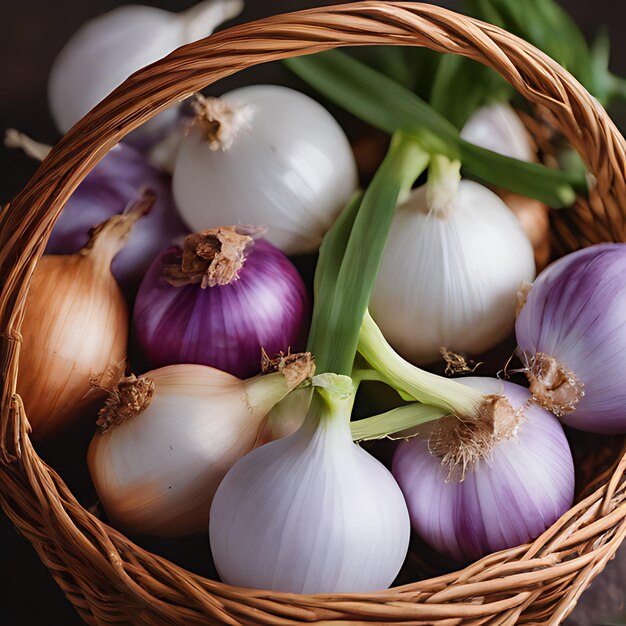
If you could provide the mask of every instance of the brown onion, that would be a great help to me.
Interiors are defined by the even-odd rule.
[[[42,438],[58,432],[99,401],[102,394],[98,387],[107,385],[107,379],[117,380],[125,363],[129,320],[126,303],[110,269],[112,259],[125,244],[134,224],[152,205],[154,197],[147,193],[126,214],[116,215],[94,229],[89,243],[75,255],[46,255],[39,262],[33,275],[22,328],[23,344],[20,360],[17,389],[24,402],[27,415],[36,438]]]

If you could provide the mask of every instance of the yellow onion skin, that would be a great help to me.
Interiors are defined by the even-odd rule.
[[[25,316],[22,327],[23,343],[20,357],[17,390],[23,400],[34,438],[40,439],[52,436],[98,404],[103,394],[91,384],[101,376],[111,376],[115,381],[123,367],[126,355],[128,327],[128,312],[126,303],[107,265],[97,258],[87,254],[67,256],[44,256],[35,269],[26,305]]]

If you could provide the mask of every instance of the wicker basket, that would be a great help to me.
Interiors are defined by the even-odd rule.
[[[2,393],[0,432],[0,502],[21,533],[29,540],[82,617],[90,624],[293,624],[302,622],[434,624],[439,626],[518,623],[559,624],[572,609],[581,593],[615,553],[626,533],[625,473],[626,455],[618,451],[616,466],[595,480],[589,494],[534,543],[491,555],[456,573],[377,593],[318,596],[302,596],[236,588],[199,577],[145,551],[83,509],[57,474],[40,460],[29,439],[29,424],[16,389],[21,340],[20,330],[31,273],[43,251],[52,226],[66,200],[90,170],[123,136],[176,100],[183,99],[211,83],[255,64],[347,45],[391,44],[425,46],[438,51],[468,56],[497,70],[532,104],[546,109],[582,156],[598,181],[593,200],[557,217],[559,239],[572,247],[600,240],[622,240],[625,232],[622,206],[626,206],[625,142],[603,109],[565,70],[527,43],[495,27],[443,9],[419,3],[360,2],[284,15],[237,27],[179,49],[165,59],[135,74],[79,123],[56,146],[21,193],[0,215],[0,322]]]

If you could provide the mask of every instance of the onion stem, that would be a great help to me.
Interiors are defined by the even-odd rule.
[[[458,191],[459,186],[461,179],[461,162],[458,160],[452,160],[445,156],[441,155],[435,155],[431,160],[428,175],[427,198],[429,209],[437,216],[444,217],[448,215]]]
[[[311,332],[309,337],[308,350],[314,353],[319,373],[330,372],[348,376],[352,373],[362,318],[367,308],[385,246],[386,239],[400,196],[410,190],[415,181],[428,165],[431,156],[415,140],[398,133],[393,138],[387,155],[361,200],[352,201],[325,237],[320,250],[320,257],[315,279],[315,302]]]
[[[403,406],[375,416],[359,420],[351,423],[351,429],[353,440],[357,442],[387,438],[394,434],[401,433],[425,423],[439,419],[446,415],[446,411],[436,407],[414,402],[408,405]],[[403,437],[410,437],[407,432]],[[397,438],[403,438],[402,434]]]
[[[369,313],[366,311],[361,328],[358,350],[371,366],[380,372],[389,384],[400,391],[410,395],[417,401],[436,407],[465,419],[476,420],[481,418],[485,397],[482,393],[455,381],[438,376],[417,368],[400,357],[388,343]]]

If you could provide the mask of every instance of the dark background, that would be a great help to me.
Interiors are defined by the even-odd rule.
[[[46,95],[47,76],[52,62],[64,43],[85,20],[127,3],[119,0],[23,0],[17,2],[2,0],[0,8],[0,94],[0,131],[7,127],[15,127],[45,143],[53,143],[59,138],[47,110]],[[5,516],[0,512],[0,626],[66,625],[71,626],[82,623],[28,543],[18,536]],[[624,587],[626,583],[626,554],[624,549],[585,595],[569,623],[590,626],[619,622],[614,617],[624,611]],[[626,3],[619,0],[561,0],[561,4],[568,9],[589,36],[593,36],[601,25],[606,25],[612,37],[613,72],[626,76],[626,40],[622,34],[626,20]],[[34,163],[15,151],[6,150],[2,145],[0,149],[0,204],[10,200],[25,183],[34,170]],[[335,3],[327,0],[246,0],[246,11],[236,21],[248,21],[263,16],[302,8]],[[191,5],[193,1],[134,2],[178,11]],[[281,68],[263,69],[255,80],[280,80]],[[454,0],[435,2],[454,8]]]

